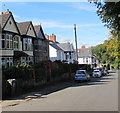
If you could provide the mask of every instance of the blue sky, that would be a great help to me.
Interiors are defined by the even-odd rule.
[[[108,30],[104,25],[99,18],[96,13],[96,8],[95,4],[87,2],[6,2],[2,4],[2,11],[6,11],[8,9],[12,12],[17,22],[32,21],[34,25],[41,24],[43,28],[45,34],[51,35],[52,33],[56,35],[57,37],[57,41],[61,42],[70,42],[74,44],[75,44],[74,37],[74,24],[78,25],[77,26],[77,31],[78,47],[81,47],[84,43],[87,47],[92,46],[94,46],[103,43],[108,37],[109,30],[108,32]]]

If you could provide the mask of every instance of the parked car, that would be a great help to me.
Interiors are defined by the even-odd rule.
[[[101,71],[99,70],[94,70],[92,76],[95,77],[101,77],[102,75]]]
[[[104,70],[105,75],[109,74],[108,70]]]
[[[77,70],[74,78],[75,81],[90,81],[90,76],[91,75],[87,74],[86,70]]]
[[[96,70],[100,70],[101,71],[101,75],[104,76],[105,75],[104,70],[101,66],[100,68],[96,68]]]

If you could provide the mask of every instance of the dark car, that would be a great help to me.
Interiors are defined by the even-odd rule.
[[[104,70],[105,75],[109,74],[109,71],[108,70]]]

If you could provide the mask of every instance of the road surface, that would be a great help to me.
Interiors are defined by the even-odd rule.
[[[18,105],[13,106],[4,108],[3,111],[118,111],[118,73],[110,73],[109,75],[101,78],[92,78],[92,80],[90,82],[86,83],[87,82],[80,83],[76,83],[73,81],[66,87],[60,90],[44,95],[40,98],[33,99],[27,102],[22,103]]]

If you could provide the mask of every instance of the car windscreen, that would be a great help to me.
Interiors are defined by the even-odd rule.
[[[98,71],[93,71],[96,72],[100,72]]]
[[[78,71],[75,73],[80,74],[85,74],[85,72],[83,71]]]

